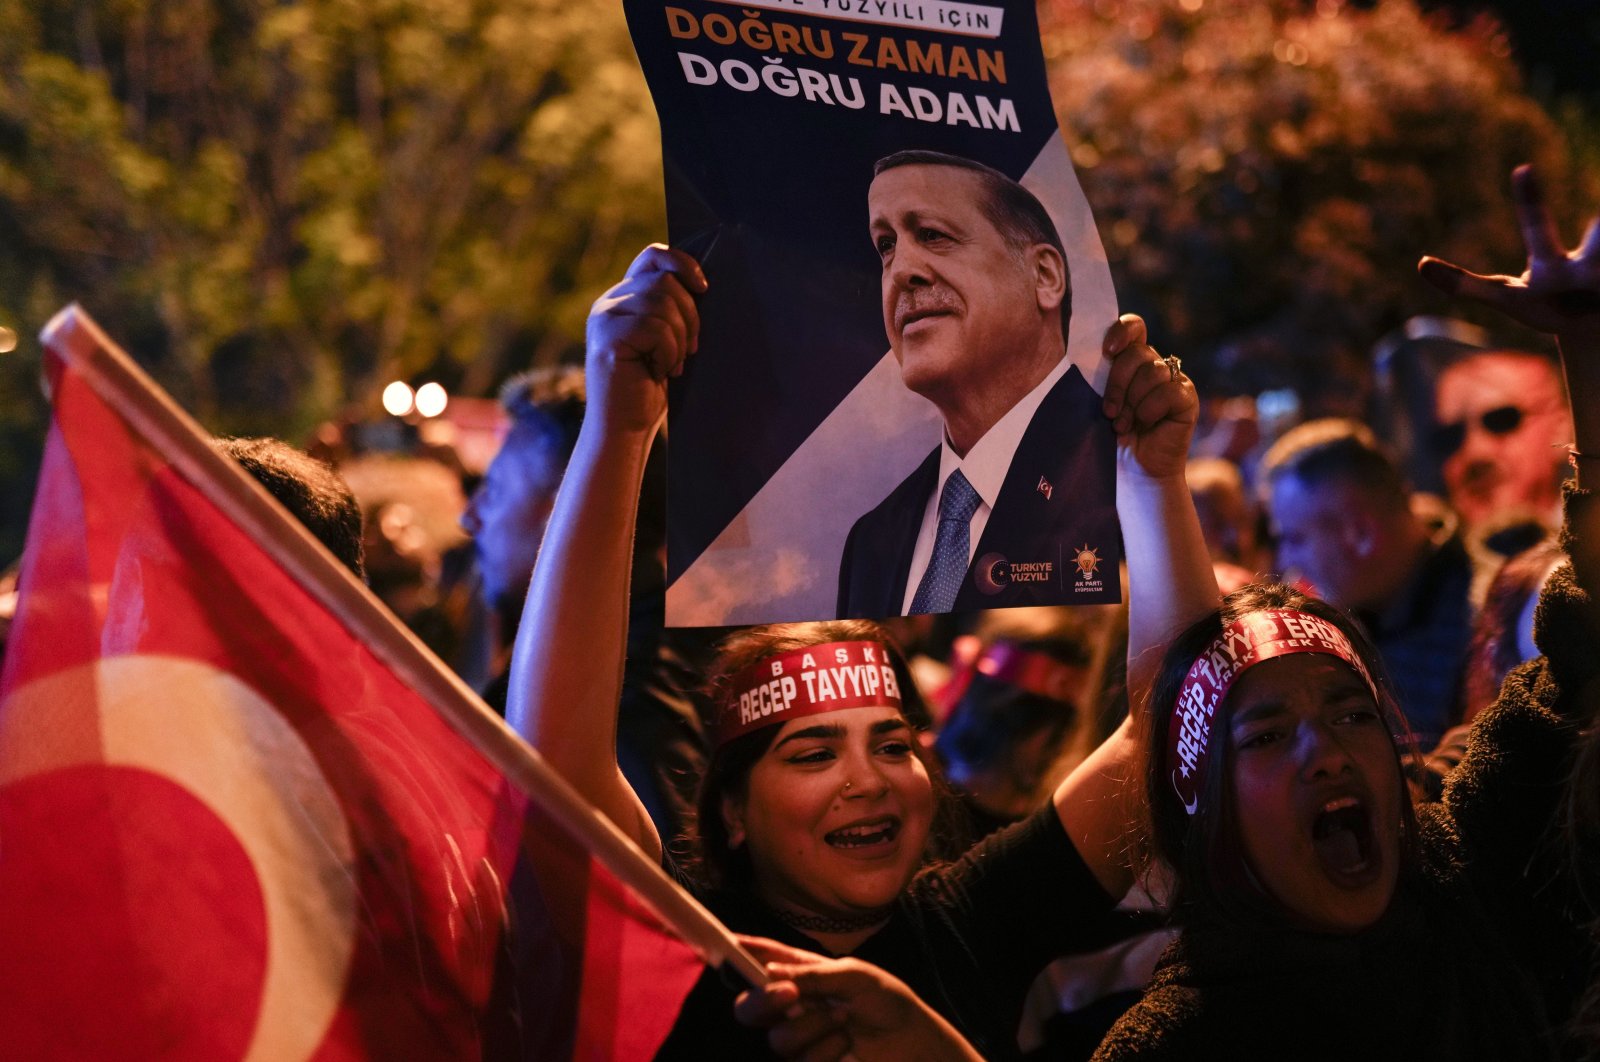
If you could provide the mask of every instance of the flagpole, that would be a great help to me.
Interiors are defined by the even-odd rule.
[[[435,705],[447,724],[563,827],[583,841],[593,855],[709,964],[728,967],[752,986],[768,982],[764,968],[721,923],[555,771],[373,595],[369,588],[235,462],[215,450],[207,433],[75,303],[56,314],[41,333],[41,344],[71,367],[148,442],[159,449],[186,480],[227,517],[271,553],[291,577],[403,681]]]

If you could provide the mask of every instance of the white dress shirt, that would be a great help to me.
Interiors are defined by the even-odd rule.
[[[937,533],[939,502],[946,480],[958,468],[982,500],[970,519],[967,561],[969,565],[985,528],[1020,442],[1043,399],[1071,366],[1072,360],[1064,357],[1038,385],[1021,399],[972,446],[964,457],[955,454],[946,432],[941,432],[940,464],[937,482],[927,501],[912,556],[901,612],[909,615],[913,598],[931,559]]]

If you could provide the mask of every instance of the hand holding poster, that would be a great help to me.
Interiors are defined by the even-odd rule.
[[[1116,601],[1120,538],[1114,510],[1115,438],[1099,407],[1105,371],[1099,340],[1117,313],[1105,259],[1051,109],[1033,6],[890,0],[763,0],[757,4],[629,2],[630,27],[662,121],[671,241],[700,259],[711,285],[700,301],[701,350],[670,395],[668,622],[695,625]]]

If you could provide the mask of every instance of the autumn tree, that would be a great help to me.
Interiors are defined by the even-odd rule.
[[[509,370],[577,353],[586,306],[641,244],[663,232],[656,126],[617,5],[523,0],[0,0],[0,320],[27,336],[64,302],[80,299],[211,429],[297,436],[323,416],[369,403],[385,380],[427,373],[466,393],[486,394]],[[1504,38],[1489,22],[1450,31],[1402,0],[1346,8],[1331,0],[1041,0],[1041,28],[1062,124],[1097,217],[1125,308],[1145,313],[1163,347],[1183,354],[1209,394],[1284,385],[1359,406],[1371,340],[1413,312],[1461,312],[1414,281],[1411,264],[1425,251],[1499,267],[1521,253],[1504,194],[1511,165],[1531,159],[1576,196],[1558,207],[1569,223],[1597,195],[1588,170],[1570,161],[1552,121],[1523,90]],[[44,424],[28,345],[0,360],[0,560],[17,552]]]
[[[569,353],[580,342],[587,303],[663,225],[656,126],[617,5],[525,0],[89,0],[58,4],[0,0],[0,319],[28,334],[66,301],[80,299],[211,428],[290,435],[352,403],[368,403],[386,380],[426,372],[481,395],[512,370]],[[0,386],[21,386],[26,349],[14,357]]]
[[[1516,268],[1523,254],[1508,200],[1508,173],[1518,162],[1535,161],[1564,196],[1557,209],[1572,225],[1596,191],[1592,171],[1577,173],[1554,122],[1524,90],[1504,34],[1488,20],[1457,30],[1422,15],[1410,0],[1385,0],[1362,7],[1320,0],[1045,0],[1039,15],[1058,113],[1102,234],[1124,308],[1145,314],[1162,343],[1185,358],[1208,393],[1254,393],[1266,387],[1294,387],[1316,408],[1359,414],[1369,385],[1368,350],[1379,336],[1415,313],[1472,314],[1415,280],[1414,264],[1424,252],[1496,269]]]

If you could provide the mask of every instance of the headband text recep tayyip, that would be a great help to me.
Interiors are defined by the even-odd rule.
[[[759,728],[796,718],[849,708],[881,706],[901,709],[902,703],[891,659],[882,643],[870,641],[845,641],[809,646],[769,657],[733,677],[729,696],[722,701],[712,733],[716,747]]]

